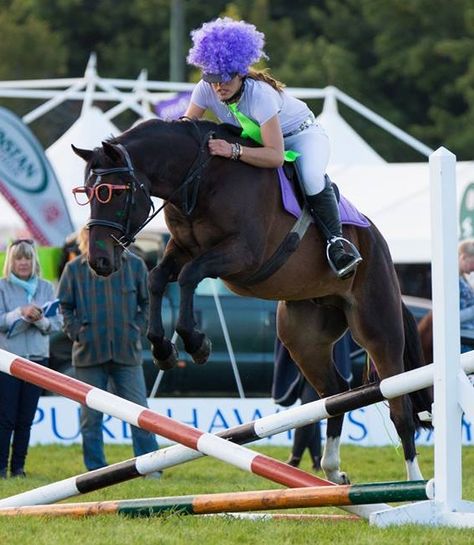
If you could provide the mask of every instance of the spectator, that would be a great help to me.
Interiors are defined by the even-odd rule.
[[[79,247],[81,255],[66,264],[59,283],[59,297],[64,319],[64,331],[73,342],[72,361],[76,377],[80,380],[106,391],[109,382],[120,397],[147,407],[146,391],[143,369],[141,336],[146,329],[148,308],[147,271],[142,259],[129,252],[123,252],[121,268],[109,277],[99,277],[90,268],[87,261],[88,245],[88,229],[83,227],[79,235]],[[102,430],[102,413],[82,405],[81,410],[81,428],[84,462],[87,469],[92,470],[106,466]],[[138,456],[158,449],[156,438],[153,434],[132,425],[132,438],[134,454]],[[157,472],[151,477],[159,477],[162,472]]]
[[[468,275],[474,271],[474,240],[470,239],[461,242],[458,247],[459,271],[460,307],[460,323],[461,329],[465,329],[474,330],[474,290],[469,282]],[[466,352],[474,349],[473,345],[461,343],[461,352]]]
[[[272,390],[272,396],[277,404],[284,406],[292,406],[299,398],[302,405],[315,401],[320,398],[315,390],[301,373],[285,347],[277,337],[275,345],[275,369]],[[308,449],[311,458],[313,470],[317,471],[321,469],[321,430],[320,421],[295,429],[291,454],[287,462],[290,466],[299,467],[301,460],[306,449]],[[339,373],[347,380],[346,373],[350,373],[350,364],[349,335],[347,334],[338,341],[334,348],[334,358]]]
[[[0,348],[48,367],[49,353],[49,333],[60,330],[62,325],[62,316],[55,311],[49,313],[43,310],[44,304],[54,302],[54,289],[51,283],[40,278],[40,270],[37,253],[33,240],[21,239],[12,242],[7,248],[2,280],[0,278]],[[0,478],[6,478],[9,464],[11,477],[25,477],[25,462],[27,454],[32,424],[41,392],[41,388],[7,374],[0,373]]]
[[[460,326],[461,330],[474,330],[474,290],[469,280],[470,273],[474,272],[474,239],[468,239],[459,243],[458,248],[459,288],[460,318]],[[433,316],[431,310],[421,319],[418,325],[418,331],[420,336],[425,362],[430,364],[433,360]],[[474,342],[470,344],[461,336],[461,351],[462,353],[474,350]]]
[[[58,279],[62,274],[66,263],[77,257],[80,253],[78,245],[78,235],[76,231],[67,236],[63,245],[61,249],[61,253],[60,260],[58,266]]]

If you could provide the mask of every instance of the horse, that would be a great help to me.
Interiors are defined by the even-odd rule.
[[[179,282],[180,306],[176,329],[187,351],[198,364],[204,363],[210,355],[211,344],[205,333],[197,329],[193,311],[193,295],[198,283],[206,277],[221,278],[227,287],[236,294],[277,301],[277,334],[306,378],[323,398],[348,390],[348,385],[336,372],[332,359],[332,346],[349,328],[355,341],[368,352],[382,379],[422,365],[422,356],[414,318],[403,303],[397,278],[387,244],[376,226],[369,220],[369,228],[344,225],[344,236],[358,248],[363,259],[354,275],[350,279],[339,280],[327,264],[326,242],[315,225],[311,225],[288,259],[280,261],[276,270],[260,275],[293,226],[293,218],[282,209],[276,169],[262,168],[208,154],[208,139],[214,137],[249,145],[233,127],[208,121],[174,121],[148,120],[104,142],[92,151],[73,147],[74,152],[85,160],[85,185],[73,190],[90,204],[88,262],[96,274],[108,276],[120,267],[120,256],[139,230],[156,214],[151,196],[163,198],[165,219],[171,235],[161,261],[149,274],[150,316],[147,334],[156,364],[162,369],[172,368],[177,362],[176,348],[165,335],[161,317],[162,297],[169,282]],[[425,390],[414,395],[400,397],[390,401],[390,415],[403,445],[407,478],[414,481],[422,478],[415,450],[415,431],[424,424],[416,417],[419,411],[431,410],[431,391]],[[321,464],[328,479],[339,484],[350,483],[347,474],[340,469],[339,446],[344,414],[328,419],[326,442]]]

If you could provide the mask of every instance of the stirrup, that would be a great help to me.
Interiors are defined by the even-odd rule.
[[[331,268],[338,278],[343,279],[349,278],[354,273],[357,266],[363,259],[355,245],[350,241],[342,237],[333,237],[327,241],[326,251],[326,255],[328,263]],[[347,244],[352,254],[353,260],[341,269],[337,269],[330,256],[329,251],[333,244],[339,241]]]

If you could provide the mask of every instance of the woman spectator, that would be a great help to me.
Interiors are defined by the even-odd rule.
[[[21,239],[12,242],[7,249],[3,275],[0,281],[0,347],[12,353],[40,364],[47,366],[49,357],[49,334],[53,331],[59,331],[62,326],[62,316],[56,312],[49,313],[44,311],[48,303],[52,303],[54,298],[54,289],[52,283],[39,278],[40,271],[37,253],[33,240]],[[11,477],[25,477],[25,463],[30,437],[31,427],[41,392],[41,388],[9,375],[0,372],[0,478],[6,478],[9,467]]]

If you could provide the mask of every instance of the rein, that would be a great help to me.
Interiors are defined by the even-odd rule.
[[[208,141],[214,137],[215,132],[211,130],[201,140],[201,134],[196,122],[194,119],[182,116],[180,119],[192,124],[193,127],[196,131],[198,136],[197,140],[199,144],[199,148],[198,153],[190,168],[187,176],[181,185],[172,193],[163,206],[168,203],[171,197],[176,193],[181,190],[183,191],[182,197],[182,202],[183,212],[189,216],[193,211],[196,205],[199,186],[202,179],[202,172],[209,163],[212,157],[208,152]],[[196,182],[192,186],[191,182]]]
[[[136,235],[150,222],[157,216],[177,193],[182,191],[182,207],[185,214],[190,216],[196,205],[198,193],[203,171],[212,158],[207,149],[208,140],[214,137],[214,131],[209,131],[202,140],[201,134],[195,121],[188,118],[188,122],[192,124],[198,134],[199,151],[184,180],[170,195],[157,210],[145,186],[137,178],[129,152],[123,144],[116,144],[124,155],[127,166],[104,169],[100,168],[91,170],[92,174],[96,175],[97,179],[94,185],[100,183],[102,176],[119,173],[127,173],[132,177],[130,199],[127,195],[126,208],[126,220],[124,224],[112,221],[99,219],[90,219],[87,223],[87,227],[98,226],[110,227],[119,230],[122,234],[119,239],[113,238],[117,243],[125,248],[135,241]],[[148,218],[137,227],[134,231],[130,233],[130,214],[132,206],[135,202],[133,194],[138,188],[144,191],[149,201],[152,211]]]

